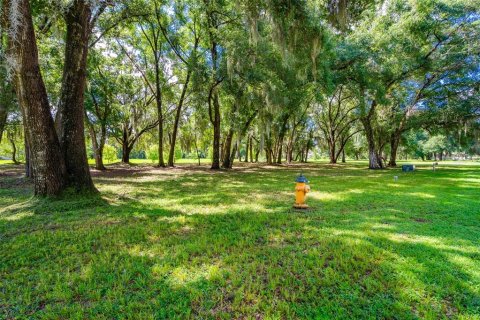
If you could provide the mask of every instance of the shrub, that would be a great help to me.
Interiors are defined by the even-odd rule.
[[[105,162],[109,163],[113,162],[118,159],[117,156],[117,152],[116,148],[110,145],[106,144],[104,147],[103,152],[103,158],[105,161]]]
[[[158,160],[159,159],[158,150],[158,146],[154,145],[152,145],[147,151],[147,158],[151,160],[152,162],[152,163]]]

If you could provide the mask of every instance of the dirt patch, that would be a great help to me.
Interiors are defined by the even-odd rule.
[[[431,221],[427,219],[415,217],[416,218],[412,218],[413,220],[414,221],[418,223],[430,223]]]

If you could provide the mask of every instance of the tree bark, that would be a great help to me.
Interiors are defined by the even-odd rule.
[[[368,146],[369,162],[369,168],[372,169],[381,169],[383,168],[383,164],[380,156],[378,152],[377,151],[372,129],[370,124],[369,123],[366,125],[364,125],[365,130],[367,139]]]
[[[17,165],[19,163],[16,158],[17,150],[15,142],[15,138],[13,133],[9,134],[7,132],[7,137],[12,147],[12,159],[13,163]]]
[[[400,139],[400,134],[396,132],[394,132],[393,134],[392,132],[390,143],[390,157],[388,165],[390,167],[396,167],[397,165],[396,161],[398,148]]]
[[[183,87],[182,90],[179,102],[177,108],[174,123],[170,147],[168,163],[168,166],[173,167],[174,165],[174,161],[175,147],[177,135],[181,113],[186,94],[190,80],[191,74],[191,72],[190,68],[187,72],[187,74],[186,79]]]
[[[230,129],[227,135],[224,146],[223,157],[222,167],[225,168],[231,168],[232,158],[230,153],[233,137],[234,133],[234,129]]]
[[[246,142],[245,155],[245,162],[248,162],[249,160],[249,148],[250,136],[247,136]]]
[[[162,100],[162,90],[160,80],[160,62],[158,56],[157,50],[155,47],[155,62],[156,94],[155,96],[157,108],[158,124],[158,154],[159,158],[158,167],[165,167],[163,152],[163,128],[164,122]]]
[[[122,147],[122,163],[127,164],[129,164],[129,162],[131,150],[128,145],[123,144]]]
[[[253,137],[250,137],[250,162],[252,163],[254,162],[253,155]],[[258,160],[258,155],[257,158]]]
[[[329,139],[327,139],[329,147],[329,152],[330,164],[336,164],[337,162],[336,151],[336,147],[335,142],[332,142],[329,137]]]
[[[370,109],[367,116],[363,117],[360,119],[364,128],[365,133],[367,140],[368,145],[369,165],[369,169],[383,169],[383,165],[382,160],[380,154],[377,149],[377,144],[376,146],[375,139],[374,130],[372,124],[372,118],[375,113],[376,103],[375,99],[371,104]]]
[[[7,109],[5,105],[4,104],[0,104],[0,142],[1,144],[3,133],[5,128],[7,117]]]
[[[30,7],[28,0],[18,0],[14,8],[10,7],[11,1],[3,0],[4,15],[9,18],[7,29],[9,30],[8,45],[8,54],[12,63],[14,83],[17,96],[20,105],[27,134],[27,138],[30,144],[34,171],[34,195],[47,196],[58,195],[64,190],[67,184],[67,172],[65,163],[51,113],[47,93],[40,70],[38,59],[38,54]]]
[[[84,130],[84,96],[86,81],[86,68],[88,49],[88,42],[90,34],[90,26],[91,10],[89,2],[85,0],[74,0],[72,4],[66,13],[65,17],[67,29],[65,45],[65,59],[63,72],[62,87],[60,101],[56,119],[59,139],[65,161],[68,177],[68,184],[79,190],[91,191],[95,189],[90,173],[86,150]]]
[[[97,140],[97,135],[92,124],[87,124],[88,127],[92,144],[92,148],[94,152],[95,164],[95,169],[103,171],[107,169],[104,165],[103,160],[103,151],[105,143],[106,137],[106,129],[102,123],[102,131],[100,135],[100,141]]]
[[[27,135],[25,125],[24,127],[24,134],[25,154],[25,175],[28,179],[29,178],[33,179],[33,170],[31,158],[31,153],[28,140],[27,139]]]
[[[220,135],[221,131],[220,122],[220,109],[218,93],[215,92],[213,97],[214,115],[213,127],[214,131],[213,138],[213,156],[211,169],[220,169]]]

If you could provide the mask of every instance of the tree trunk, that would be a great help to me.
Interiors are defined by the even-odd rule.
[[[223,153],[223,158],[222,167],[225,168],[231,168],[231,158],[232,158],[230,153],[233,137],[234,133],[233,129],[230,129],[228,133],[224,144]]]
[[[127,164],[129,164],[129,162],[131,150],[128,145],[123,144],[122,149],[122,163]]]
[[[400,139],[400,133],[399,135],[396,131],[395,133],[392,133],[390,143],[390,157],[388,165],[390,167],[396,167],[397,165],[396,161],[398,148]]]
[[[160,67],[159,63],[160,63],[158,56],[157,49],[155,48],[155,74],[156,94],[155,96],[157,108],[158,126],[158,155],[159,159],[158,166],[161,167],[165,167],[165,165],[163,153],[164,153],[163,147],[163,136],[164,132],[163,128],[164,124],[162,100],[162,90],[160,81]]]
[[[245,162],[248,162],[249,160],[249,148],[250,136],[247,136],[246,142],[245,155]]]
[[[220,116],[220,109],[218,93],[215,92],[213,96],[214,117],[213,126],[214,131],[213,138],[213,153],[211,169],[220,169],[220,141],[221,137]]]
[[[253,155],[253,137],[250,137],[250,162],[252,163],[254,162]],[[257,154],[256,159],[258,159],[258,155]]]
[[[12,133],[11,135],[7,134],[7,137],[12,147],[12,159],[13,163],[17,165],[19,163],[16,158],[16,156],[17,150],[15,142],[14,136]]]
[[[7,109],[5,105],[4,104],[0,104],[0,142],[1,144],[3,133],[5,128],[7,117]]]
[[[341,159],[342,163],[346,163],[346,160],[345,149],[342,149],[342,161]]]
[[[95,164],[95,168],[102,171],[106,170],[106,169],[103,162],[103,150],[105,142],[105,134],[103,134],[104,129],[102,127],[102,131],[100,139],[100,144],[97,140],[97,135],[92,124],[87,124],[87,126],[89,130],[90,138],[92,142],[92,147],[94,154]]]
[[[270,149],[267,147],[265,147],[265,151],[266,159],[267,164],[272,164],[272,154],[271,149]]]
[[[241,142],[239,141],[237,141],[234,148],[236,149],[236,153],[238,158],[238,161],[241,162],[241,150],[240,145],[241,147]],[[233,159],[231,160],[232,164],[233,164]]]
[[[235,155],[239,149],[238,144],[239,143],[235,143],[230,156],[230,160],[229,167],[227,168],[231,169],[233,168],[233,164],[235,159]]]
[[[276,158],[277,159],[273,159],[277,164],[281,164],[282,163],[283,143],[285,136],[286,133],[289,116],[288,114],[284,116],[281,126],[277,143],[278,143],[277,151]]]
[[[27,135],[25,125],[24,127],[24,134],[25,154],[25,175],[28,179],[29,178],[33,179],[33,171],[31,159],[31,154],[29,144],[27,139]]]
[[[27,138],[30,144],[34,171],[34,195],[48,196],[60,194],[65,188],[67,184],[67,172],[58,137],[56,133],[46,90],[38,62],[38,54],[30,7],[28,0],[18,0],[14,8],[10,7],[11,1],[4,0],[3,5],[5,16],[9,17],[8,26],[9,33],[8,46],[8,55],[13,67],[15,88],[23,116],[24,124],[27,129]]]
[[[183,105],[188,87],[190,80],[191,74],[191,70],[189,69],[187,73],[186,79],[185,81],[177,108],[174,123],[170,147],[168,163],[168,166],[173,167],[174,165],[175,144],[176,144],[177,133]]]
[[[369,163],[369,169],[381,169],[383,168],[383,164],[380,156],[376,148],[373,129],[370,122],[370,119],[363,119],[362,122],[365,132],[367,140],[368,145]]]
[[[62,87],[59,108],[57,114],[57,126],[59,139],[66,165],[68,177],[68,184],[75,187],[78,190],[95,190],[91,177],[88,162],[86,150],[84,130],[84,95],[86,80],[86,66],[88,50],[88,43],[90,32],[90,24],[91,10],[89,2],[84,0],[74,0],[72,4],[67,11],[65,16],[67,29],[65,51],[65,59],[63,72]]]
[[[328,140],[329,148],[329,152],[330,164],[336,164],[337,162],[336,151],[335,147],[335,142],[332,143],[329,138]]]

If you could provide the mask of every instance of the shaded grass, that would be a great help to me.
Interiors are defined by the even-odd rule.
[[[432,172],[428,164],[411,174],[402,174],[400,170],[368,171],[360,161],[352,165],[313,164],[305,166],[276,167],[245,165],[238,169],[214,173],[203,167],[181,167],[174,169],[156,169],[141,166],[130,171],[117,169],[95,174],[95,182],[102,195],[92,198],[45,200],[32,199],[29,187],[15,182],[15,176],[1,177],[4,186],[0,192],[0,309],[4,318],[158,318],[397,318],[402,319],[455,317],[477,319],[480,312],[480,166],[442,166],[438,172]],[[309,178],[312,189],[309,200],[312,210],[302,212],[292,211],[294,178],[301,171]],[[399,175],[399,182],[394,182],[393,175]]]

